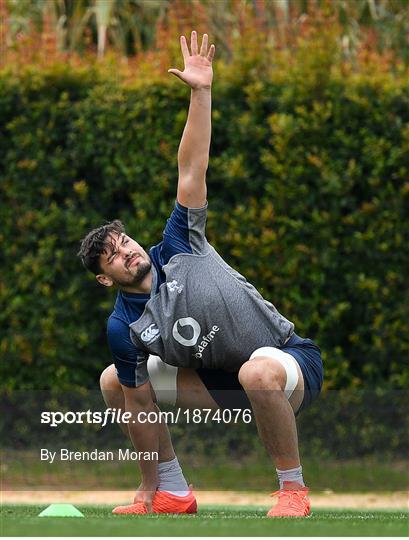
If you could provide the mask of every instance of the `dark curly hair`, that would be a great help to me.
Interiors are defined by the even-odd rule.
[[[79,252],[77,253],[86,269],[92,272],[96,275],[103,272],[100,265],[100,255],[107,252],[110,248],[113,249],[114,247],[110,238],[108,237],[113,233],[119,235],[125,232],[125,228],[121,221],[115,220],[92,230],[81,240],[81,244]]]

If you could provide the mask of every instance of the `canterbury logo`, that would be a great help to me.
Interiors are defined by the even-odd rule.
[[[184,346],[195,346],[199,338],[201,332],[201,328],[198,322],[194,319],[190,317],[185,317],[187,318],[182,318],[177,320],[174,325],[172,332],[174,339]],[[190,326],[193,330],[193,335],[191,339],[187,339],[180,334],[178,328],[179,324],[181,328],[182,327]]]
[[[175,291],[179,294],[183,291],[184,287],[183,285],[179,285],[177,281],[178,280],[174,280],[170,282],[167,282],[167,287],[170,292],[175,292]]]
[[[149,327],[144,330],[141,334],[141,338],[143,341],[148,343],[152,341],[156,338],[159,337],[160,332],[158,328],[154,325],[156,324],[151,324]]]

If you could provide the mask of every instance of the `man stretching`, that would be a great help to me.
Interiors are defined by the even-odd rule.
[[[175,207],[164,229],[162,241],[147,252],[126,233],[122,223],[116,220],[92,231],[83,239],[79,254],[85,267],[94,273],[99,282],[108,287],[115,285],[119,288],[114,310],[108,321],[108,338],[115,366],[104,371],[100,384],[106,401],[111,406],[119,406],[137,418],[138,413],[159,412],[155,399],[166,393],[168,401],[189,406],[231,407],[220,389],[236,389],[250,402],[260,436],[276,467],[280,485],[278,503],[269,511],[268,516],[307,516],[310,509],[299,456],[295,413],[306,407],[320,391],[323,377],[320,350],[310,339],[302,339],[294,333],[294,326],[241,275],[227,264],[207,241],[205,235],[207,208],[206,170],[208,166],[211,131],[211,108],[212,62],[215,51],[214,45],[208,46],[208,36],[204,34],[199,52],[196,32],[192,31],[189,51],[185,36],[180,37],[185,71],[168,70],[191,87],[190,109],[178,152],[179,174]],[[184,477],[174,452],[167,427],[164,423],[141,423],[136,420],[126,427],[135,448],[141,452],[158,452],[159,460],[140,461],[141,482],[132,505],[114,509],[114,513],[187,513],[197,511],[196,500]]]

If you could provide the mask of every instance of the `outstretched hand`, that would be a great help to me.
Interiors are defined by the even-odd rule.
[[[191,45],[189,50],[185,36],[181,36],[180,40],[182,53],[184,61],[184,72],[172,68],[167,71],[176,76],[191,87],[192,89],[209,88],[211,87],[213,75],[212,62],[215,52],[215,46],[212,44],[208,50],[208,35],[204,33],[200,50],[198,53],[198,48],[197,35],[196,31],[192,31],[191,36]]]

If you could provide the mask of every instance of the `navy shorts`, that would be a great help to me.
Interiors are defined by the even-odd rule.
[[[285,345],[279,348],[285,352],[293,356],[299,365],[304,379],[304,396],[303,401],[298,412],[308,407],[321,390],[323,379],[323,367],[320,348],[310,339],[304,339],[294,333],[286,343]],[[238,379],[238,373],[227,372],[219,369],[211,369],[199,368],[197,372],[202,381],[213,398],[220,407],[224,409],[241,408],[252,408],[245,392]]]

